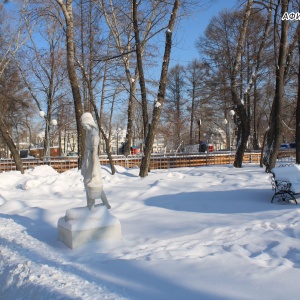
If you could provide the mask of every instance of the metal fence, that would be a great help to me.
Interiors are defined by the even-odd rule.
[[[178,154],[174,155],[170,154],[160,155],[151,155],[150,169],[164,169],[184,167],[219,165],[233,164],[235,156],[235,152],[212,152],[214,153],[198,154]],[[22,159],[23,165],[25,169],[30,169],[42,165],[49,165],[59,172],[63,172],[77,167],[78,162],[76,157],[51,157],[50,162],[49,160],[45,161],[42,159]],[[127,157],[123,156],[113,156],[114,165],[119,165],[128,168],[139,167],[141,163],[142,155],[132,155]],[[260,163],[260,151],[255,151],[251,152],[245,152],[243,159],[243,163]],[[282,150],[278,156],[278,161],[287,162],[293,162],[295,159],[295,150]],[[0,172],[16,170],[15,162],[11,159],[6,160],[0,160]],[[100,156],[100,161],[102,165],[108,165],[109,161],[106,156]]]

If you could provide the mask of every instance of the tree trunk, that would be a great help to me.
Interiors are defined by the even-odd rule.
[[[115,170],[110,147],[110,141],[103,129],[102,126],[102,114],[104,107],[104,97],[105,93],[104,91],[105,87],[106,75],[103,79],[102,91],[102,95],[100,113],[99,115],[98,110],[95,101],[93,91],[93,75],[90,71],[88,75],[83,65],[78,61],[77,62],[81,68],[85,83],[86,83],[89,100],[88,106],[91,106],[95,114],[96,119],[99,130],[99,137],[103,137],[105,144],[106,151],[110,164],[112,175],[114,175],[116,171]],[[105,75],[106,73],[106,68],[104,73]],[[113,109],[113,104],[112,106],[112,111]]]
[[[238,105],[236,110],[239,117],[238,124],[238,133],[237,148],[235,156],[234,165],[234,167],[239,168],[241,168],[243,159],[244,153],[246,149],[248,140],[250,133],[250,119],[248,118],[246,109],[244,105]]]
[[[104,131],[102,127],[101,121],[97,108],[96,104],[95,104],[93,92],[92,83],[90,80],[88,83],[88,89],[89,93],[90,103],[92,105],[96,118],[99,130],[101,132],[103,139],[104,137],[106,151],[110,164],[112,175],[114,175],[116,171],[115,170],[110,147],[110,142]]]
[[[85,142],[84,144],[85,135],[82,127],[80,121],[81,116],[83,113],[82,102],[79,84],[75,66],[75,54],[74,31],[73,17],[72,6],[72,0],[67,0],[65,5],[62,0],[56,0],[63,12],[65,18],[66,24],[66,33],[67,55],[67,63],[68,75],[72,91],[73,98],[75,111],[76,122],[77,132],[78,154],[78,167],[80,170],[82,161],[82,155],[84,154]]]
[[[296,163],[299,164],[300,164],[300,34],[298,37],[298,51],[299,55],[298,70],[298,84],[297,99],[296,118],[296,136],[295,140],[296,144]]]
[[[237,122],[239,137],[238,135],[237,149],[234,164],[234,166],[239,168],[242,167],[243,156],[247,146],[248,139],[250,135],[251,118],[250,113],[250,101],[249,97],[250,91],[252,87],[255,83],[257,79],[257,75],[260,65],[262,55],[268,35],[270,27],[271,21],[273,0],[270,0],[269,4],[269,8],[267,20],[264,30],[263,37],[258,50],[255,69],[249,81],[248,80],[248,85],[244,93],[244,103],[238,98],[238,94],[236,90],[236,76],[238,69],[239,62],[241,59],[242,48],[243,42],[245,38],[247,28],[250,14],[252,8],[253,0],[249,0],[244,18],[243,24],[243,28],[238,43],[236,57],[231,80],[231,91],[233,103],[236,105],[238,122]]]
[[[145,149],[141,164],[139,176],[141,177],[145,177],[148,175],[148,171],[150,166],[150,159],[153,145],[159,120],[161,114],[162,108],[165,98],[167,78],[169,64],[172,44],[172,32],[174,28],[176,18],[180,3],[180,0],[175,0],[167,30],[166,35],[165,49],[164,54],[161,72],[159,87],[156,104],[154,105],[151,125],[150,123],[149,128],[145,143]]]
[[[99,124],[101,124],[103,123],[104,109],[106,87],[107,79],[108,61],[105,61],[103,73],[102,86],[101,93],[101,97],[99,113]],[[109,49],[110,45],[109,38],[108,40],[107,55],[109,54]],[[100,129],[100,131],[100,142],[101,140],[102,133]],[[101,155],[101,151],[100,149],[100,153]],[[106,144],[106,139],[105,142]],[[106,147],[107,149],[107,146]]]
[[[266,171],[270,172],[273,167],[275,167],[276,162],[282,137],[282,99],[284,90],[285,78],[285,70],[287,55],[288,28],[288,20],[281,20],[281,33],[279,51],[278,64],[276,67],[276,81],[275,94],[272,106],[270,117],[270,126],[267,137],[267,143],[266,148],[264,154],[264,164],[266,167]],[[288,11],[289,1],[287,0],[282,0],[282,10],[281,15]]]
[[[257,85],[255,80],[254,87],[253,104],[253,148],[254,150],[258,150],[259,148],[258,136],[257,113]]]
[[[130,84],[129,104],[128,105],[128,113],[127,126],[126,139],[124,151],[125,156],[128,156],[131,152],[131,147],[133,142],[134,120],[135,103],[136,87],[136,83],[135,81]]]
[[[112,174],[113,176],[116,172],[116,169],[115,169],[113,160],[110,147],[110,142],[108,138],[103,130],[103,129],[99,123],[98,125],[99,127],[103,137],[105,141],[105,143],[106,153],[107,153],[110,165]]]
[[[147,135],[149,121],[148,118],[148,112],[147,93],[144,74],[142,55],[142,44],[141,44],[139,28],[138,23],[138,18],[137,7],[138,5],[136,0],[132,0],[132,8],[133,24],[135,40],[137,60],[137,65],[139,76],[139,82],[141,91],[142,107],[143,123],[143,127],[144,137],[148,136]]]
[[[0,131],[2,135],[2,136],[6,143],[12,155],[16,165],[16,170],[20,171],[23,175],[24,173],[24,171],[23,164],[18,151],[9,133],[8,132],[2,119],[0,117]]]
[[[269,128],[265,131],[263,139],[263,141],[261,149],[260,165],[260,167],[263,167],[263,157],[265,145],[266,141],[267,135]]]
[[[250,15],[252,8],[253,0],[249,0],[247,6],[246,11],[244,17],[243,24],[239,38],[237,48],[233,69],[231,77],[231,89],[232,101],[236,107],[238,134],[237,148],[235,157],[234,166],[240,168],[242,165],[243,156],[245,151],[248,139],[250,132],[250,127],[248,118],[247,113],[246,103],[241,101],[237,87],[237,75],[241,59],[242,52]],[[246,100],[247,96],[246,94],[244,98]]]

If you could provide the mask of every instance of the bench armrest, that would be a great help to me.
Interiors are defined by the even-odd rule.
[[[272,183],[272,189],[275,190],[282,191],[280,190],[285,191],[290,191],[290,189],[292,185],[292,183],[286,180],[276,180],[273,176]]]

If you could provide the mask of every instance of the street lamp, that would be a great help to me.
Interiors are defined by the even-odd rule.
[[[227,130],[228,136],[229,146],[228,144],[229,148],[229,151],[233,150],[231,148],[231,132],[230,117],[227,121],[226,117],[223,122],[226,126],[227,124]],[[234,110],[230,110],[229,113],[229,114],[231,117],[232,120],[234,115],[235,115],[235,111]]]
[[[56,119],[52,119],[51,122],[51,124],[49,124],[49,121],[44,112],[45,111],[40,111],[39,113],[40,117],[45,119],[46,125],[47,144],[46,153],[45,152],[46,159],[49,159],[50,155],[50,138],[49,134],[50,130],[50,125],[56,126],[57,125],[57,121]]]
[[[197,121],[198,127],[199,125],[198,139],[198,144],[200,144],[201,140],[201,135],[200,134],[201,130],[200,132],[201,128],[201,121],[200,117]]]

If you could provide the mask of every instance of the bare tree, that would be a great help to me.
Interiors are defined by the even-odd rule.
[[[87,87],[88,94],[89,100],[89,104],[91,105],[97,121],[98,127],[100,131],[105,142],[106,148],[106,152],[108,156],[111,168],[112,173],[114,176],[115,172],[115,169],[112,157],[110,146],[110,139],[106,132],[104,131],[102,123],[101,124],[102,119],[100,119],[100,117],[97,106],[95,101],[93,87],[92,83],[93,81],[89,79],[88,75],[82,64],[79,63],[81,62],[78,62],[82,69]],[[111,110],[113,111],[113,106],[112,104]]]
[[[248,81],[246,89],[243,95],[243,100],[241,100],[238,93],[236,79],[236,75],[238,70],[238,66],[240,62],[242,53],[242,45],[245,38],[250,15],[252,7],[252,1],[248,1],[243,26],[247,27],[242,31],[239,40],[237,48],[233,70],[231,77],[231,91],[233,103],[235,104],[238,117],[238,126],[237,149],[234,164],[235,167],[241,167],[245,150],[246,150],[248,140],[250,133],[250,122],[251,120],[249,95],[250,91],[257,79],[257,74],[259,70],[262,56],[263,52],[269,32],[271,21],[273,1],[270,0],[268,8],[268,15],[262,38],[256,57],[256,63],[254,67],[254,71]]]
[[[84,98],[84,110],[92,112],[93,111],[102,137],[105,142],[106,152],[108,156],[111,168],[112,174],[116,174],[111,152],[109,136],[107,135],[102,126],[104,105],[105,89],[107,82],[108,59],[104,63],[104,68],[102,82],[102,92],[101,96],[100,113],[96,103],[95,91],[98,84],[99,86],[102,73],[102,66],[97,58],[98,58],[101,53],[103,42],[101,39],[101,31],[99,26],[101,19],[98,8],[93,1],[87,2],[80,1],[80,29],[78,43],[80,46],[81,52],[74,57],[82,73],[82,86]],[[108,43],[106,52],[109,53],[109,45],[110,41],[108,39]]]
[[[27,134],[29,132],[26,130],[28,118],[32,115],[32,107],[30,99],[25,91],[24,86],[20,78],[17,67],[14,64],[10,63],[6,68],[0,80],[0,135],[5,141],[15,161],[17,170],[21,171],[23,174],[23,169],[22,162],[19,155],[19,144],[22,140],[22,134],[25,138],[25,130]]]
[[[19,50],[22,45],[27,41],[27,37],[22,34],[24,25],[21,20],[18,25],[14,30],[8,25],[5,30],[6,33],[10,31],[10,34],[6,35],[1,34],[1,33],[5,32],[0,29],[1,39],[1,45],[0,68],[0,79],[2,78],[3,74],[15,55]],[[16,169],[24,173],[23,163],[17,150],[14,142],[5,123],[5,116],[2,111],[0,114],[0,130],[1,134],[12,154],[16,164]],[[1,17],[1,21],[9,19],[4,17],[3,10],[2,11],[3,6],[7,1],[3,0],[1,3],[0,9]]]
[[[299,58],[298,65],[298,69],[297,76],[298,82],[297,97],[296,116],[296,139],[295,137],[296,143],[296,163],[299,164],[300,164],[300,125],[299,127],[300,121],[300,34],[298,37],[298,60]]]
[[[149,125],[149,129],[146,138],[144,155],[142,159],[139,176],[142,177],[147,177],[150,164],[150,157],[153,145],[154,140],[158,125],[162,109],[165,99],[167,80],[168,70],[170,58],[172,43],[172,32],[173,32],[177,15],[180,4],[180,0],[175,0],[173,3],[173,7],[170,18],[168,26],[166,32],[165,49],[164,53],[160,79],[159,86],[156,103],[154,105],[151,124]]]
[[[97,2],[104,14],[108,26],[110,30],[110,35],[112,36],[116,50],[123,66],[125,71],[125,77],[127,82],[129,95],[128,104],[127,123],[127,127],[125,151],[126,155],[130,153],[130,148],[132,144],[133,136],[134,109],[136,96],[136,87],[138,76],[138,72],[136,67],[131,60],[133,49],[132,39],[133,27],[130,16],[131,12],[131,3],[126,3],[122,1],[112,1],[98,0]]]
[[[224,104],[223,109],[226,120],[229,109],[235,111],[235,123],[237,127],[237,147],[234,165],[236,167],[241,167],[244,153],[248,144],[251,127],[251,120],[255,117],[254,125],[257,129],[256,107],[258,106],[258,97],[257,82],[259,77],[261,83],[266,84],[259,72],[262,71],[262,64],[266,69],[266,62],[269,56],[264,53],[266,44],[270,45],[270,33],[273,1],[271,0],[267,3],[262,4],[264,9],[268,9],[268,13],[266,19],[260,12],[261,7],[253,7],[253,1],[247,1],[247,6],[241,10],[230,12],[225,10],[221,12],[218,18],[213,18],[206,31],[204,39],[200,38],[197,45],[209,58],[207,62],[212,70],[210,76],[212,77],[210,85],[215,89],[209,93],[217,98],[222,97]],[[227,132],[227,149],[231,147],[230,142],[229,135]],[[254,86],[254,94],[251,92]],[[228,86],[230,92],[228,96]]]
[[[200,136],[201,120],[201,114],[202,110],[201,105],[201,99],[204,95],[203,94],[203,90],[207,88],[204,84],[208,76],[207,71],[207,64],[196,59],[189,63],[186,68],[187,78],[187,84],[189,103],[190,120],[189,141],[190,146],[195,143],[199,143],[201,138]],[[199,132],[198,133],[198,138],[195,142],[194,131],[194,124],[197,123],[199,128],[198,127]]]
[[[18,55],[18,66],[25,84],[28,90],[36,104],[38,109],[42,111],[44,106],[46,106],[46,112],[45,117],[46,121],[44,145],[44,154],[49,153],[50,155],[50,149],[48,149],[49,142],[50,125],[53,118],[54,108],[59,109],[63,105],[66,92],[65,87],[66,67],[63,58],[66,54],[62,49],[62,42],[61,44],[62,32],[59,30],[60,26],[56,20],[51,18],[44,18],[41,16],[39,17],[40,27],[34,32],[39,34],[40,37],[43,37],[43,47],[38,47],[36,42],[33,37],[33,33],[28,30],[30,38],[30,43],[27,43],[26,47],[23,52]]]
[[[245,12],[242,26],[239,37],[235,55],[232,71],[230,80],[231,92],[232,100],[236,107],[237,112],[239,117],[239,132],[237,150],[235,159],[234,164],[235,167],[241,167],[243,154],[246,147],[247,140],[250,133],[250,128],[248,119],[246,109],[244,105],[244,101],[240,98],[238,89],[237,84],[237,75],[239,70],[239,66],[241,62],[242,51],[247,29],[253,2],[252,0],[248,0],[248,3]]]
[[[275,166],[280,144],[281,144],[282,132],[282,102],[284,90],[285,83],[285,79],[287,72],[286,65],[287,67],[287,58],[289,61],[288,53],[289,51],[291,55],[293,46],[288,50],[288,30],[289,28],[288,21],[281,18],[281,23],[280,42],[278,55],[278,59],[276,67],[276,79],[275,94],[273,102],[270,116],[270,120],[269,129],[267,135],[267,143],[264,154],[264,164],[266,167],[266,171],[269,171]],[[289,0],[281,0],[281,16],[288,12],[289,4]],[[293,45],[293,42],[290,44]]]
[[[79,156],[78,163],[78,167],[81,168],[82,156],[84,152],[85,143],[84,142],[84,131],[81,125],[80,120],[83,110],[81,94],[78,77],[76,72],[76,68],[75,49],[74,30],[73,5],[73,0],[65,0],[67,1],[59,0],[55,0],[59,6],[63,14],[65,23],[66,47],[67,63],[68,75],[71,87],[73,97],[75,112],[77,131],[78,154]]]
[[[175,149],[179,148],[183,142],[186,142],[187,128],[186,124],[188,123],[187,108],[187,100],[185,96],[186,84],[185,75],[186,75],[184,67],[178,64],[170,69],[168,76],[166,98],[165,100],[164,111],[162,114],[163,124],[167,127],[170,132],[170,137],[168,142],[172,144]]]
[[[112,36],[114,41],[115,48],[118,53],[125,71],[126,85],[129,95],[127,119],[127,126],[125,150],[126,155],[130,153],[130,146],[132,145],[134,133],[134,119],[135,106],[139,97],[137,94],[137,84],[140,84],[143,120],[143,130],[145,139],[149,124],[148,117],[148,102],[147,95],[150,91],[146,89],[146,79],[144,75],[144,69],[148,64],[149,58],[154,55],[149,49],[149,41],[156,35],[166,28],[161,25],[168,11],[166,8],[169,5],[164,1],[129,1],[128,3],[123,1],[112,1],[98,0],[99,5],[103,11]],[[147,52],[147,59],[145,55]]]

